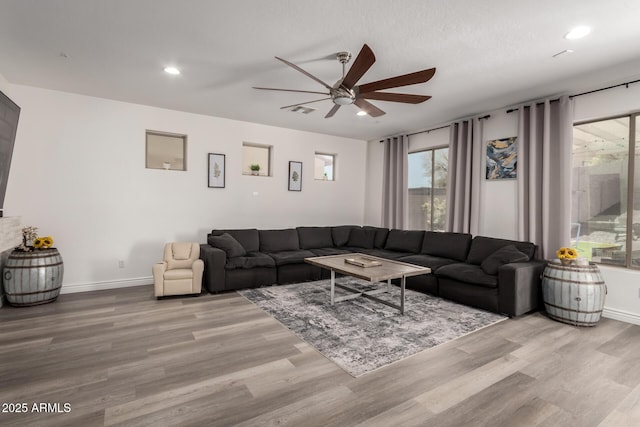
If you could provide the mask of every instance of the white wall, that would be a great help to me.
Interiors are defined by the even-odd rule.
[[[482,180],[480,184],[481,197],[479,234],[489,236],[510,239],[517,239],[517,180],[493,181]],[[640,271],[602,265],[601,270],[608,287],[608,293],[605,305],[605,316],[640,324]],[[626,114],[640,110],[640,84],[634,84],[627,88],[623,87],[599,92],[575,98],[574,120],[577,122]],[[383,152],[382,146],[377,140],[368,142],[367,163],[367,177],[365,222],[375,225],[380,224]],[[506,108],[498,110],[478,113],[482,115],[491,114],[491,118],[483,121],[483,141],[513,136],[517,135],[517,113],[506,114]],[[409,138],[411,150],[441,145],[442,136],[422,133]],[[485,167],[484,158],[481,167]]]
[[[11,97],[22,109],[5,204],[6,215],[22,216],[22,224],[38,226],[43,235],[52,235],[65,260],[64,289],[115,285],[150,279],[152,264],[160,259],[164,242],[191,240],[205,243],[207,232],[214,228],[281,228],[305,225],[359,224],[363,222],[366,157],[366,142],[156,108],[10,84]],[[145,133],[148,129],[188,135],[187,172],[145,169]],[[249,141],[273,146],[273,176],[267,178],[241,175],[242,141]],[[317,181],[312,178],[315,150],[337,153],[344,167],[336,181]],[[226,153],[226,189],[207,188],[207,153]],[[289,160],[303,161],[302,192],[287,192]],[[125,260],[125,269],[118,269],[118,260]]]

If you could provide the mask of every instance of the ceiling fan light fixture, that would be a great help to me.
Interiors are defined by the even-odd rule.
[[[565,39],[572,40],[579,39],[586,36],[587,35],[591,32],[591,28],[587,26],[577,26],[570,30],[564,37]]]
[[[353,103],[354,101],[353,97],[342,95],[338,95],[333,98],[333,102],[338,105],[349,105]]]
[[[368,114],[365,111],[361,110],[357,112],[357,115],[360,116],[365,116]]]

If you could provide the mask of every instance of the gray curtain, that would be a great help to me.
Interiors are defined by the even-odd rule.
[[[477,118],[453,123],[450,128],[448,171],[448,180],[446,229],[447,231],[477,234],[479,227],[480,183],[482,176],[480,165],[482,151],[482,122]]]
[[[402,134],[402,136],[387,138],[384,143],[383,184],[382,209],[382,226],[387,228],[406,229],[408,223],[408,136]]]
[[[546,101],[540,104],[524,105],[519,106],[517,175],[518,185],[518,239],[526,241],[531,241],[539,246],[538,258],[555,258],[555,251],[561,247],[570,246],[571,167],[573,115],[573,101],[564,95],[557,102]]]

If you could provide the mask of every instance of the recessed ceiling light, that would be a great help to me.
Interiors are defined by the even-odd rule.
[[[591,29],[590,27],[586,26],[579,26],[572,29],[563,37],[566,39],[572,40],[577,39],[584,37],[590,33]]]
[[[361,110],[357,112],[357,115],[360,116],[365,116],[368,114],[364,111]]]
[[[166,73],[174,75],[178,75],[181,74],[180,70],[174,67],[165,67],[164,70]]]

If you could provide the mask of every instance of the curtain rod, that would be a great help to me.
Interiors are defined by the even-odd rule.
[[[573,98],[602,91],[603,91],[623,86],[625,86],[627,89],[631,83],[632,84],[640,82],[640,79],[631,81],[614,85],[585,92],[569,96],[569,98]],[[511,108],[506,111],[506,113],[510,113],[518,110],[518,108]],[[555,102],[560,99],[554,99],[549,102]],[[544,104],[544,102],[540,102],[535,105],[540,105]]]
[[[429,133],[429,132],[447,128],[451,126],[452,122],[450,124],[426,130],[416,132],[407,134],[407,136],[411,136],[423,133]],[[487,119],[491,117],[490,115],[486,115],[478,118],[480,120]],[[384,141],[385,140],[381,140],[378,142],[383,143]],[[384,139],[391,138],[392,137],[388,137]]]

